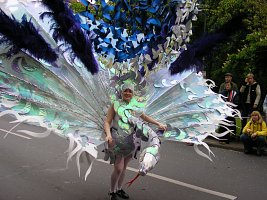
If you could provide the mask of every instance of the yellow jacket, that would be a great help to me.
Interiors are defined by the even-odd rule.
[[[256,133],[258,137],[259,136],[267,136],[267,131],[266,124],[263,120],[261,123],[257,122],[252,122],[254,121],[250,120],[243,129],[242,132],[246,134],[251,134]],[[248,132],[247,129],[250,129],[251,131],[251,133]]]

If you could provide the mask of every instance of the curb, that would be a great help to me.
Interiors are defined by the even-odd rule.
[[[205,139],[204,142],[206,142],[210,147],[214,147],[219,148],[230,150],[241,152],[243,152],[244,148],[242,143],[241,142],[233,141],[229,143],[231,144],[220,144],[219,141],[212,139]],[[264,150],[263,148],[263,155],[267,155],[267,150],[266,146]]]
[[[212,141],[208,139],[204,140],[209,146],[214,147],[225,149],[230,150],[236,151],[243,152],[243,145],[241,143],[233,142],[229,144],[220,144],[219,141]]]

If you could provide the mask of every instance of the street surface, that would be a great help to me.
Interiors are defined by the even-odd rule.
[[[198,155],[194,150],[192,146],[187,146],[182,143],[163,141],[161,151],[161,160],[148,176],[138,178],[129,189],[125,189],[129,194],[132,200],[218,200],[230,199],[251,200],[265,200],[267,197],[267,156],[258,157],[254,155],[245,155],[240,152],[216,148],[211,148],[215,155],[212,162],[205,158]],[[87,166],[85,160],[81,165],[81,177],[78,177],[78,172],[74,158],[66,169],[67,154],[65,153],[68,147],[68,141],[55,135],[51,135],[42,139],[35,138],[30,140],[9,134],[5,139],[4,137],[6,133],[0,130],[0,200],[71,200],[108,200],[109,178],[113,167],[102,160],[103,154],[99,153],[99,159],[94,162],[92,172],[84,182],[84,176]],[[138,167],[138,163],[136,159],[130,163],[125,180],[126,182],[132,179],[135,175]],[[4,129],[10,126],[6,120],[0,118],[0,129]],[[20,125],[19,128],[29,128],[27,125]],[[29,127],[37,130],[36,127]]]

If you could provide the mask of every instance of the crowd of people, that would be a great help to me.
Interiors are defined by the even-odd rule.
[[[262,115],[264,115],[266,120],[266,113],[260,111],[267,109],[262,109],[267,103],[266,99],[262,106],[260,102],[263,98],[260,85],[256,81],[252,73],[247,74],[244,82],[240,88],[233,81],[233,75],[230,73],[226,73],[224,77],[225,77],[225,81],[221,84],[219,88],[219,92],[222,96],[225,101],[230,102],[235,105],[238,110],[240,110],[242,118],[241,123],[241,132],[240,139],[244,145],[244,153],[248,154],[253,152],[253,147],[256,147],[256,155],[262,155],[263,149],[267,144],[267,132],[266,123]],[[232,117],[225,118],[233,124],[230,126],[221,125],[218,130],[221,133],[228,133],[222,137],[220,142],[228,144],[230,143],[231,135],[236,135],[236,118]]]

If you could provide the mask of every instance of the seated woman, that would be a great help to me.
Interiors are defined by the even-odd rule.
[[[261,115],[258,111],[253,111],[251,114],[251,118],[242,131],[241,140],[243,142],[244,146],[244,153],[249,154],[247,153],[251,153],[253,146],[256,146],[257,148],[257,155],[262,155],[262,151],[264,146],[266,145],[266,141],[267,131],[266,124],[263,120],[262,116]]]

